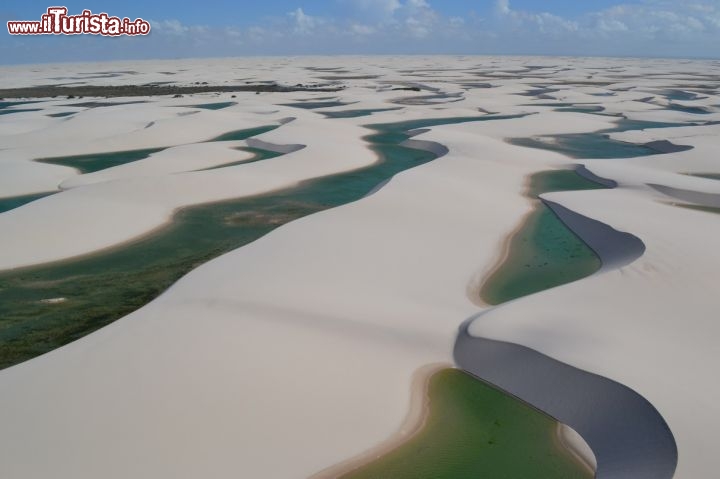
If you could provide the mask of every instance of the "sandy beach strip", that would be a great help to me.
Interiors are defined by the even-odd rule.
[[[395,434],[384,441],[361,453],[310,476],[309,479],[333,479],[358,469],[374,461],[405,443],[413,437],[424,428],[429,414],[429,398],[428,387],[431,377],[439,371],[453,367],[452,363],[437,363],[424,366],[416,371],[412,376],[410,398],[406,416]]]

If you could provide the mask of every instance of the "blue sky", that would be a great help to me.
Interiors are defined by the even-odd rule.
[[[72,0],[58,3],[67,7],[72,15],[86,9],[132,19],[140,17],[151,22],[153,30],[150,36],[134,38],[100,38],[87,35],[71,37],[48,36],[32,37],[12,37],[4,27],[0,39],[0,63],[6,63],[222,56],[330,54],[495,54],[621,56],[720,57],[720,0],[320,0],[257,0],[253,1],[207,0],[192,2],[133,0]],[[50,4],[33,0],[1,0],[0,20],[37,20]]]

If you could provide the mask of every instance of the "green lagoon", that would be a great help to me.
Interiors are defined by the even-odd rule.
[[[598,159],[611,159],[628,158],[659,154],[661,153],[647,146],[614,140],[609,137],[610,133],[622,132],[626,131],[648,129],[688,126],[688,124],[655,122],[623,119],[618,121],[617,127],[596,132],[588,133],[552,135],[528,138],[512,138],[507,141],[517,146],[542,149],[561,153],[573,158]]]
[[[113,167],[147,158],[152,154],[161,151],[166,148],[153,148],[149,149],[132,150],[82,155],[78,155],[50,158],[44,158],[33,160],[38,162],[70,167],[74,168],[83,174],[91,173]]]
[[[583,278],[597,271],[601,266],[600,258],[558,218],[553,211],[537,198],[541,194],[556,191],[567,191],[605,188],[603,186],[584,178],[573,170],[554,170],[537,173],[531,177],[526,193],[527,196],[535,201],[534,209],[511,238],[506,257],[485,282],[479,294],[484,302],[495,305]]]
[[[359,117],[368,116],[374,113],[389,111],[400,109],[398,108],[387,108],[383,109],[368,109],[346,110],[339,111],[321,112],[321,113],[328,118],[354,118]]]
[[[46,192],[42,193],[32,194],[4,198],[0,198],[0,213],[6,212],[19,207],[36,200],[55,193],[56,192]]]
[[[183,105],[183,107],[190,108],[197,108],[211,110],[218,110],[230,107],[238,103],[234,101],[228,101],[226,102],[222,102],[210,103],[191,105]]]
[[[690,174],[690,176],[693,176],[707,179],[720,180],[720,173],[693,173],[695,174]]]
[[[341,477],[343,479],[588,479],[594,476],[559,444],[556,435],[557,422],[553,419],[460,370],[446,369],[432,375],[429,384],[429,410],[426,423],[420,432],[389,453]]]
[[[61,157],[45,158],[34,160],[39,162],[64,166],[75,168],[83,174],[91,173],[117,166],[145,159],[154,153],[167,149],[166,147],[158,148],[143,149],[69,156]],[[276,129],[277,125],[269,125],[260,127],[231,131],[218,136],[207,142],[232,141],[236,141],[245,140],[249,138]]]

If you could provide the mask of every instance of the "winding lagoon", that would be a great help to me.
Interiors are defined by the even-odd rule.
[[[236,150],[240,151],[244,151],[252,154],[252,156],[248,159],[236,161],[198,170],[193,171],[204,171],[217,169],[240,165],[243,164],[248,164],[280,156],[284,153],[253,147],[248,147],[237,147]]]
[[[234,101],[229,101],[227,102],[223,102],[209,103],[190,105],[183,105],[183,107],[190,108],[197,108],[211,110],[218,110],[226,108],[233,106],[238,103]]]
[[[654,148],[652,144],[634,144],[611,139],[608,134],[636,130],[689,126],[684,123],[668,123],[621,119],[616,127],[596,132],[551,135],[528,138],[512,138],[507,141],[513,145],[548,150],[564,154],[573,158],[614,159],[638,157],[666,153],[662,149]]]
[[[315,109],[335,107],[345,106],[351,104],[346,102],[338,101],[298,101],[300,102],[280,104],[282,106],[306,109],[312,110]]]
[[[31,112],[43,110],[40,108],[13,108],[17,106],[38,103],[38,101],[0,101],[0,115],[5,115],[14,113]]]
[[[131,150],[125,151],[111,152],[50,158],[44,158],[33,160],[38,162],[63,166],[74,168],[83,174],[90,173],[148,158],[152,154],[163,150],[166,148],[153,148],[149,149]]]
[[[338,119],[339,118],[353,118],[372,115],[370,114],[396,110],[400,108],[383,108],[381,109],[368,109],[346,110],[335,111],[321,112],[325,117]]]
[[[256,240],[281,225],[310,214],[361,199],[379,185],[401,171],[429,162],[437,157],[435,153],[400,145],[411,137],[409,130],[442,124],[510,118],[506,116],[487,116],[420,120],[390,124],[370,125],[374,133],[366,138],[382,160],[364,168],[306,181],[295,187],[263,195],[183,208],[177,212],[171,224],[155,234],[107,251],[65,261],[8,271],[0,273],[0,368],[11,366],[71,342],[137,309],[152,300],[190,270],[211,259]],[[214,141],[227,141],[255,135],[273,126],[222,134]],[[275,153],[265,152],[263,157],[270,158]]]
[[[590,373],[561,362],[522,345],[473,336],[467,331],[470,321],[481,319],[482,312],[462,325],[455,345],[454,358],[459,367],[489,382],[504,391],[543,411],[577,431],[591,448],[597,460],[596,479],[671,479],[677,466],[678,452],[673,435],[664,419],[651,403],[635,391],[610,379]],[[540,476],[549,479],[557,476]]]
[[[570,230],[552,210],[539,199],[539,195],[550,192],[595,189],[600,189],[605,187],[585,178],[573,170],[551,170],[531,175],[525,195],[534,201],[533,209],[510,239],[505,256],[481,287],[480,296],[485,303],[495,305],[583,278],[600,269],[601,263],[597,255],[574,233]]]
[[[36,159],[35,161],[45,163],[71,167],[76,169],[83,174],[91,173],[148,158],[152,154],[165,150],[167,147],[155,148],[109,152],[80,155]],[[207,142],[232,141],[236,141],[245,140],[251,137],[262,134],[277,128],[276,124],[258,127],[231,131],[220,135]]]
[[[707,179],[720,180],[720,173],[697,173],[695,174],[690,175],[703,178]]]
[[[17,196],[2,198],[0,198],[0,213],[6,212],[19,207],[23,205],[44,197],[56,193],[54,192],[48,192],[44,193],[41,193]]]
[[[482,312],[463,323],[455,345],[455,361],[462,369],[483,379],[548,414],[577,431],[592,449],[597,460],[596,477],[606,479],[671,479],[677,466],[678,454],[674,437],[663,417],[644,397],[622,384],[568,365],[521,345],[481,337]],[[482,287],[481,295],[487,303],[497,304],[584,277],[600,269],[616,269],[631,263],[644,254],[645,246],[639,238],[578,214],[558,204],[548,201],[539,201],[535,209],[511,239],[507,256]],[[597,178],[582,167],[575,171],[561,170],[537,173],[530,178],[526,195],[531,198],[547,192],[613,187],[612,182]],[[470,334],[468,327],[478,320],[478,335]],[[554,216],[553,222],[546,218],[545,224],[539,219],[543,214]],[[563,229],[572,237],[564,236]]]

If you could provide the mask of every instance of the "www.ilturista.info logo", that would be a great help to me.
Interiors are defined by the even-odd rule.
[[[46,14],[41,15],[41,21],[7,21],[8,33],[15,35],[32,35],[51,34],[60,35],[89,34],[110,36],[131,35],[147,35],[151,28],[150,23],[139,17],[133,21],[127,18],[112,17],[105,13],[94,14],[89,10],[84,10],[80,15],[67,15],[67,7],[49,7]]]

